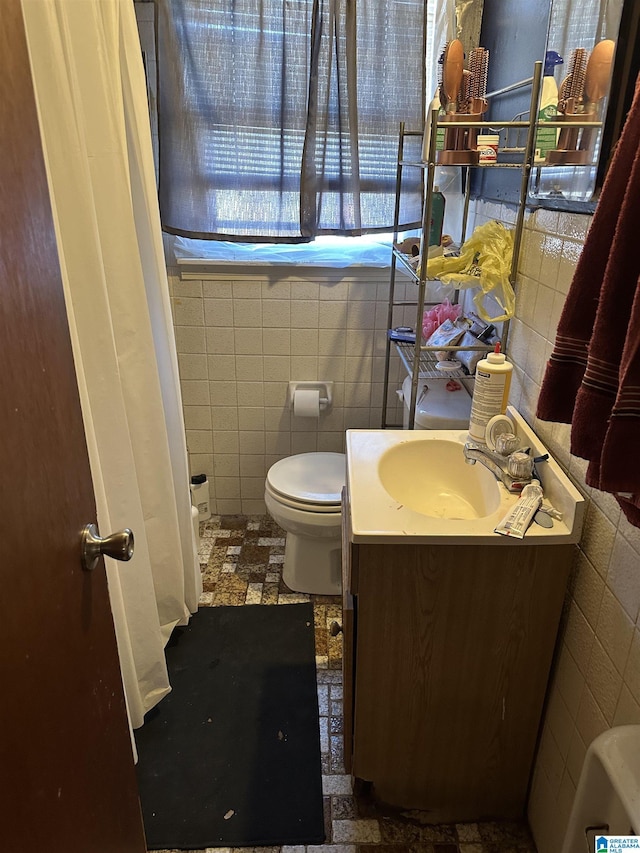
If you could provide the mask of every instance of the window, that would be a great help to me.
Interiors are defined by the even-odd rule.
[[[424,0],[209,0],[158,0],[159,195],[163,227],[167,232],[190,238],[268,242],[305,242],[319,235],[356,235],[389,231],[393,221],[398,130],[400,120],[415,129],[422,127],[425,85]],[[403,194],[402,222],[409,228],[419,223],[422,188],[419,174]]]

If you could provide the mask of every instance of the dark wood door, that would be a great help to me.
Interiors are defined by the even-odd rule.
[[[20,853],[141,853],[146,850],[103,560],[92,573],[81,570],[80,537],[84,525],[97,519],[60,275],[59,265],[21,13],[20,2],[3,2],[0,21],[0,682],[0,849]]]

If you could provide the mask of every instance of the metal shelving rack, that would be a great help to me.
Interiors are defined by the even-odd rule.
[[[392,344],[412,379],[408,429],[414,429],[419,379],[430,376],[445,376],[435,369],[435,351],[488,351],[481,345],[468,347],[450,346],[428,346],[421,344],[422,319],[425,306],[436,305],[425,300],[427,280],[427,254],[424,235],[428,235],[431,219],[436,160],[437,131],[441,128],[445,129],[452,124],[438,122],[438,110],[433,110],[430,130],[429,159],[425,161],[404,160],[404,145],[406,137],[422,137],[422,131],[409,131],[401,122],[399,137],[394,218],[394,231],[391,263],[388,317],[387,328],[392,330],[394,308],[404,306],[416,306],[416,344],[393,342],[387,334],[385,364],[382,428],[395,428],[403,425],[387,423],[387,404]],[[514,232],[513,254],[509,278],[511,285],[515,284],[522,237],[528,188],[532,168],[545,168],[534,162],[536,133],[538,128],[537,112],[542,76],[542,62],[535,62],[528,121],[479,121],[456,125],[458,127],[527,130],[522,162],[469,165],[459,166],[466,171],[465,193],[461,239],[462,244],[466,238],[470,193],[470,169],[518,169],[521,173],[519,200]],[[423,249],[418,269],[414,269],[398,247],[402,175],[405,168],[422,169],[426,174],[421,226]],[[417,300],[395,301],[396,276],[399,269],[417,284]],[[601,127],[601,122],[570,123],[558,121],[544,123],[544,127]],[[501,338],[502,350],[506,351],[509,321],[504,321]],[[523,84],[518,83],[492,94],[500,94]],[[446,376],[466,375],[461,371]]]
[[[404,156],[405,138],[412,136],[421,136],[420,131],[409,131],[402,122],[399,135],[393,245],[391,262],[388,319],[387,328],[392,329],[394,308],[401,306],[416,306],[416,344],[400,347],[387,336],[385,357],[384,397],[382,429],[397,425],[387,424],[387,405],[391,350],[393,344],[412,379],[408,429],[414,429],[419,379],[426,374],[435,375],[435,351],[468,349],[486,351],[486,346],[465,348],[449,346],[431,347],[421,344],[422,317],[426,306],[434,304],[426,302],[427,270],[428,253],[425,239],[431,222],[433,191],[436,167],[437,132],[441,128],[446,128],[446,124],[438,121],[438,113],[435,109],[432,114],[429,147],[429,159],[425,161],[405,161]],[[466,239],[470,193],[470,168],[519,168],[522,174],[518,210],[516,219],[510,281],[515,282],[530,172],[533,165],[536,121],[487,122],[477,121],[464,126],[474,128],[510,128],[527,129],[527,134],[523,162],[518,164],[510,163],[459,167],[466,171],[465,191],[461,243]],[[426,172],[425,191],[421,227],[423,238],[423,249],[419,266],[415,271],[398,247],[402,176],[404,168],[417,168]],[[399,268],[418,286],[417,300],[395,300],[396,277]],[[542,63],[536,63],[531,94],[530,117],[535,117],[541,83]],[[502,340],[504,349],[508,332],[508,321],[503,326]]]
[[[427,348],[422,348],[419,354],[419,376],[425,378],[442,378],[445,374],[437,370],[435,355]],[[414,344],[394,341],[395,348],[408,374],[412,374],[414,362],[416,355],[416,348]],[[445,375],[449,378],[460,378],[466,375],[462,369],[452,371],[447,371]]]

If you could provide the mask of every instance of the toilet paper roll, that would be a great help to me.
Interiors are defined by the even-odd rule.
[[[318,418],[320,414],[320,390],[298,389],[294,393],[293,407],[295,416],[304,417],[311,417]]]

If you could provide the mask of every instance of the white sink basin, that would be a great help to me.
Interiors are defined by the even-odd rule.
[[[500,493],[497,480],[490,471],[480,464],[469,465],[465,462],[459,442],[437,438],[429,441],[403,441],[392,446],[382,454],[378,466],[378,473],[381,483],[390,496],[402,506],[431,517],[449,519],[472,519],[483,518],[495,512],[500,504]]]
[[[552,457],[537,466],[546,498],[563,516],[562,520],[555,520],[552,529],[532,524],[523,540],[497,535],[494,529],[518,499],[483,464],[467,465],[464,459],[463,446],[469,437],[466,431],[452,430],[425,431],[389,430],[347,430],[347,479],[351,517],[352,541],[361,543],[418,544],[482,543],[514,547],[522,542],[532,544],[566,544],[579,542],[584,512],[584,499]],[[514,422],[521,447],[531,447],[535,457],[547,452],[535,434],[514,409],[509,408],[508,413]]]

